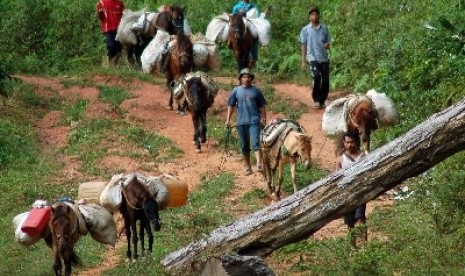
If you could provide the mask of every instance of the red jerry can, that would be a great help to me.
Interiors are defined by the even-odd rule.
[[[21,228],[21,231],[33,237],[42,234],[43,231],[46,226],[49,222],[51,217],[51,212],[50,207],[44,207],[42,208],[33,208],[24,222]]]

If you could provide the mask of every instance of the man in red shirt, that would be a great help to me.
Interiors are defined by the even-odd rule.
[[[117,29],[121,19],[123,13],[124,7],[122,0],[99,0],[97,7],[97,15],[101,23],[101,30],[104,35],[107,49],[107,54],[110,65],[116,65],[121,52],[122,47],[120,43],[115,39],[116,37]]]

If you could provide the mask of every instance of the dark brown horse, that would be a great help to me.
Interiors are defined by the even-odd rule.
[[[348,112],[349,112],[348,116],[349,120],[348,125],[348,130],[353,131],[359,133],[361,142],[362,142],[365,152],[370,152],[370,141],[371,133],[378,128],[377,117],[377,112],[372,101],[369,97],[363,96],[359,96],[349,101]]]
[[[192,71],[194,65],[193,56],[193,45],[189,37],[179,32],[176,36],[176,40],[167,57],[166,74],[166,81],[167,85],[170,90],[170,96],[168,106],[169,110],[173,110],[173,94],[174,80],[178,79],[184,75]],[[178,106],[178,112],[182,114],[184,113],[185,106]]]
[[[153,236],[150,224],[151,223],[154,230],[159,231],[161,227],[160,222],[158,204],[147,189],[145,185],[138,180],[136,176],[132,175],[123,188],[122,193],[123,200],[120,207],[120,211],[123,217],[128,246],[127,253],[127,261],[135,261],[138,257],[137,243],[140,237],[141,245],[141,250],[142,254],[145,254],[144,236],[146,230],[148,237],[148,253],[152,253],[153,241]],[[138,237],[136,221],[140,221],[139,235]],[[131,236],[134,249],[134,255],[131,251]]]
[[[81,262],[74,250],[74,246],[77,242],[79,238],[79,223],[78,218],[74,211],[67,205],[60,202],[52,206],[52,214],[48,229],[45,231],[44,238],[47,243],[52,249],[54,257],[53,269],[56,275],[62,275],[62,261],[65,267],[64,274],[65,276],[71,275],[72,265],[81,265]]]
[[[128,56],[128,60],[130,63],[134,63],[134,57],[139,66],[141,65],[140,58],[145,48],[155,36],[158,30],[163,30],[171,35],[173,35],[183,31],[184,27],[184,8],[176,6],[164,6],[162,11],[160,12],[149,21],[144,22],[143,30],[131,32],[122,31],[128,28],[138,20],[139,16],[133,16],[128,12],[128,14],[123,14],[123,17],[121,21],[123,25],[118,28],[118,38],[120,36],[123,47],[127,52]],[[125,20],[125,16],[132,16],[129,20]],[[143,12],[139,11],[132,14],[144,14]],[[132,37],[123,37],[129,35]],[[135,40],[138,42],[134,44]],[[144,27],[148,24],[147,28]]]
[[[186,93],[187,110],[191,113],[194,127],[194,132],[193,139],[197,153],[201,153],[201,143],[205,143],[207,139],[206,135],[207,131],[207,122],[206,118],[207,114],[207,110],[211,107],[214,101],[214,97],[210,95],[207,87],[202,81],[201,77],[193,77],[186,81],[184,89]]]
[[[250,62],[250,54],[252,49],[253,39],[252,35],[250,31],[244,22],[243,15],[239,13],[237,14],[230,15],[229,26],[229,30],[228,47],[233,50],[237,65],[238,72],[244,68],[253,66]]]

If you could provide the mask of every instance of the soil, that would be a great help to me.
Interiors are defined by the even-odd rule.
[[[238,154],[227,155],[217,147],[218,141],[209,140],[202,147],[202,153],[195,153],[192,138],[193,127],[190,115],[181,116],[167,109],[168,91],[163,87],[136,80],[131,80],[110,76],[93,76],[94,86],[88,87],[73,86],[66,88],[61,84],[61,80],[29,76],[19,76],[23,81],[37,86],[36,93],[47,96],[53,91],[64,97],[71,99],[84,98],[90,102],[85,113],[85,118],[121,118],[121,117],[146,129],[153,131],[174,141],[177,147],[185,151],[182,158],[163,163],[148,162],[138,163],[130,157],[110,156],[103,158],[100,164],[101,169],[121,170],[128,173],[137,171],[147,175],[159,175],[167,173],[177,176],[186,183],[191,191],[196,188],[201,176],[218,174],[227,171],[236,173],[236,186],[227,200],[232,204],[245,193],[258,188],[266,190],[261,174],[255,172],[249,176],[244,176],[241,158]],[[299,120],[312,137],[312,159],[322,168],[332,171],[335,167],[335,144],[321,131],[321,121],[324,110],[311,107],[310,87],[304,87],[288,83],[274,83],[275,93],[292,101],[300,101],[309,107]],[[53,150],[59,150],[66,146],[71,127],[62,125],[63,112],[53,110],[35,123],[37,134],[44,147]],[[125,87],[133,97],[123,102],[120,107],[125,111],[122,115],[117,113],[107,104],[98,99],[99,92],[98,85],[118,86]],[[118,254],[119,250],[108,250],[101,265],[79,273],[79,275],[95,276],[123,261],[124,256]],[[345,235],[347,231],[341,218],[333,221],[315,233],[314,238],[325,239]],[[76,156],[64,156],[62,161],[65,165],[61,174],[64,179],[82,179],[86,177],[79,171],[80,163]],[[220,90],[211,110],[218,116],[225,119],[226,101],[229,91]],[[368,214],[377,206],[390,206],[392,201],[380,199],[368,202]],[[238,81],[234,78],[220,77],[215,79],[218,83],[234,84]],[[270,259],[270,266],[277,271],[286,271],[282,264],[274,264]],[[232,208],[236,217],[244,216],[246,211],[239,208]],[[284,115],[268,112],[267,122]],[[345,93],[331,92],[329,100],[335,99]],[[116,247],[125,246],[125,238],[121,237]],[[122,147],[117,141],[112,141],[115,151]],[[377,234],[369,232],[369,238]],[[260,81],[255,84],[260,86]]]

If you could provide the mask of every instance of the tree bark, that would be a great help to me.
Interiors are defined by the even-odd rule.
[[[185,247],[164,257],[162,264],[169,271],[173,272],[185,270],[194,271],[200,268],[205,261],[205,256],[220,255],[231,251],[241,255],[267,256],[275,250],[287,244],[305,239],[326,224],[362,204],[378,197],[407,179],[418,175],[450,156],[465,148],[465,98],[458,103],[432,116],[424,122],[393,141],[374,151],[351,167],[331,174],[315,183],[311,183],[304,189],[278,202],[229,224],[216,229],[203,239],[190,243]]]

